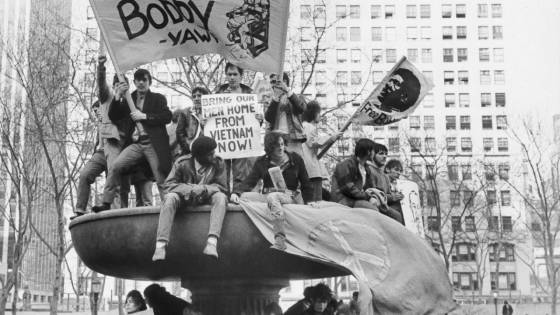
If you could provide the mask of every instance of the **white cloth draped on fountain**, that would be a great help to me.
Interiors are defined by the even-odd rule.
[[[318,207],[299,205],[284,205],[286,223],[287,253],[332,264],[349,270],[360,283],[360,304],[363,314],[445,314],[455,308],[452,293],[452,288],[442,260],[426,242],[395,221],[379,213],[367,209],[351,208],[335,203],[321,202]],[[242,200],[240,204],[256,226],[269,242],[274,243],[271,215],[266,204]]]

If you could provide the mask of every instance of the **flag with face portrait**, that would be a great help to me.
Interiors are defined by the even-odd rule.
[[[265,72],[280,73],[282,69],[285,47],[290,1],[258,0],[201,0],[197,1],[187,0],[89,0],[95,16],[114,63],[122,72],[150,62],[167,59],[212,53],[220,54],[229,61],[243,68]]]
[[[434,86],[430,79],[426,77],[410,62],[404,56],[401,59],[376,87],[355,113],[353,117],[353,122],[364,125],[371,125],[375,126],[391,124],[405,118],[413,112],[418,106],[426,95]]]

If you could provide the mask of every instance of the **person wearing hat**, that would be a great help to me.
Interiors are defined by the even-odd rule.
[[[218,258],[217,245],[226,211],[227,203],[227,197],[225,193],[227,189],[227,180],[224,161],[214,153],[217,145],[214,139],[206,136],[200,136],[192,142],[191,154],[178,158],[164,184],[166,194],[161,208],[157,232],[155,251],[152,260],[164,260],[166,256],[166,249],[169,242],[172,227],[175,214],[180,207],[211,204],[210,222],[207,243],[203,251],[204,254]]]

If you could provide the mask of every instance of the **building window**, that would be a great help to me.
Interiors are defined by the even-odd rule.
[[[359,49],[352,49],[351,52],[351,62],[354,63],[360,63],[361,61],[361,50]]]
[[[499,178],[502,180],[509,180],[509,172],[510,168],[509,163],[500,163],[499,165],[498,172]]]
[[[470,164],[462,164],[461,167],[462,179],[465,180],[472,180],[472,168]]]
[[[417,27],[407,27],[407,40],[416,40],[418,36],[417,31]]]
[[[443,26],[442,29],[442,39],[445,40],[449,40],[453,39],[453,31],[452,26]]]
[[[458,84],[461,85],[468,85],[468,80],[469,82],[468,75],[468,71],[458,71]]]
[[[392,63],[396,62],[396,49],[386,49],[386,62],[388,63]]]
[[[483,115],[482,118],[482,128],[485,130],[491,130],[493,127],[493,123],[492,116],[490,115]]]
[[[517,290],[516,281],[516,273],[514,272],[501,272],[499,273],[499,277],[496,277],[496,273],[495,272],[491,272],[490,277],[491,275],[491,290]]]
[[[422,73],[426,78],[427,79],[431,82],[433,82],[433,72],[431,71],[422,71]],[[432,105],[433,103],[433,94],[434,93],[430,93],[426,96],[430,96],[430,94],[431,94],[432,100]]]
[[[361,34],[360,27],[350,27],[350,41],[355,41],[353,42],[360,41],[361,41]]]
[[[417,14],[417,6],[415,5],[407,5],[406,8],[406,14],[407,18],[416,18]]]
[[[460,116],[460,129],[463,130],[470,130],[471,128],[470,116]]]
[[[496,116],[496,125],[498,130],[506,130],[507,128],[507,116],[503,115],[500,115]]]
[[[325,5],[315,5],[314,8],[314,15],[316,19],[324,21],[326,20],[326,9]]]
[[[394,27],[386,27],[385,32],[386,30],[386,41],[395,41],[396,39],[396,28]]]
[[[513,224],[511,216],[502,216],[502,227],[503,231],[508,232],[512,232]]]
[[[478,4],[478,17],[481,18],[487,18],[488,16],[488,5],[486,4]]]
[[[347,14],[346,10],[346,6],[344,5],[336,5],[335,9],[336,11],[336,19],[342,19],[346,18]]]
[[[489,30],[488,26],[479,26],[478,29],[478,39],[481,40],[487,40],[489,37]]]
[[[494,83],[499,85],[503,85],[505,82],[505,75],[504,70],[494,70]]]
[[[466,108],[470,107],[470,98],[468,93],[460,93],[459,96],[459,107]]]
[[[354,86],[362,84],[362,80],[361,71],[352,71],[351,74],[351,85],[355,85]]]
[[[431,63],[432,61],[432,50],[429,48],[423,48],[422,51],[421,61],[424,63]]]
[[[360,6],[358,5],[350,5],[349,15],[351,19],[359,19],[360,17]]]
[[[347,41],[347,29],[344,27],[337,27],[336,30],[336,41]]]
[[[400,143],[399,138],[388,138],[388,150],[392,153],[398,153],[400,148]]]
[[[95,16],[93,10],[91,6],[88,6],[87,9],[87,19],[90,20],[95,18]]]
[[[379,83],[382,81],[384,75],[382,71],[373,71],[372,77],[374,78],[372,80],[374,84]]]
[[[423,18],[430,18],[431,16],[431,6],[428,4],[424,4],[420,5],[420,17]]]
[[[447,164],[448,172],[448,176],[449,180],[453,181],[457,181],[459,178],[458,165],[450,164],[448,166]]]
[[[407,52],[407,58],[412,62],[417,62],[418,56],[418,49],[408,49]]]
[[[311,10],[311,5],[301,5],[300,8],[300,18],[305,20],[306,19],[310,19],[312,15]]]
[[[464,152],[472,152],[472,141],[470,137],[462,137],[461,140],[461,150]]]
[[[503,262],[511,262],[515,261],[515,245],[508,243],[503,243],[499,246],[501,244],[495,243],[489,245],[489,261],[492,262],[500,261]],[[498,248],[500,248],[499,254],[497,256]]]
[[[461,217],[459,216],[452,216],[452,230],[453,232],[457,232],[462,231],[461,222]],[[450,200],[452,200],[451,203],[453,203],[454,196],[454,193],[457,193],[457,191],[451,191],[450,194],[451,192]]]
[[[439,220],[437,216],[428,216],[428,230],[431,231],[438,232],[440,229],[440,225]],[[431,194],[427,194],[428,204],[429,205],[430,201],[429,203],[430,198],[429,195]],[[435,205],[435,202],[434,203]]]
[[[458,48],[457,51],[457,61],[459,62],[463,62],[467,61],[468,57],[468,52],[467,48]]]
[[[502,48],[494,48],[493,51],[494,62],[504,62],[504,49]]]
[[[452,261],[464,261],[462,262],[471,261],[475,261],[475,247],[473,244],[467,243],[457,243],[454,247],[454,253],[452,253]]]
[[[491,106],[491,93],[481,93],[481,107],[487,107]]]
[[[381,5],[371,5],[370,9],[370,13],[371,19],[377,19],[381,17]]]
[[[457,33],[456,38],[459,39],[466,39],[467,37],[467,27],[465,26],[458,26],[456,27]]]
[[[494,26],[492,27],[493,31],[493,39],[495,40],[499,40],[503,39],[503,27],[501,26]]]
[[[409,143],[411,148],[411,152],[420,152],[421,148],[421,139],[417,137],[410,137],[409,139]]]
[[[457,118],[454,116],[445,116],[445,129],[448,130],[453,130],[457,129]]]
[[[319,71],[316,71],[315,79],[315,83],[316,87],[322,87],[326,85],[327,81],[327,76],[326,71],[322,70],[317,70]]]
[[[392,19],[394,17],[395,11],[395,6],[393,5],[385,5],[385,18],[388,19]]]
[[[347,49],[337,49],[337,63],[346,63],[348,58],[347,53]]]
[[[426,152],[429,153],[435,153],[436,149],[436,139],[432,137],[427,137],[425,138],[425,142]]]
[[[442,4],[442,18],[451,18],[452,16],[452,5],[450,4]]]
[[[457,139],[453,137],[447,137],[446,140],[446,146],[447,152],[456,152],[457,146]]]
[[[454,58],[453,55],[453,49],[451,48],[444,48],[443,51],[443,62],[453,62]]]
[[[348,75],[346,71],[338,71],[336,75],[336,82],[338,86],[347,86],[348,84]]]
[[[487,196],[486,194],[488,206],[489,205],[493,205],[497,203],[497,198],[496,191],[492,190],[488,191],[487,192]],[[498,227],[496,227],[498,226],[493,224],[496,222],[493,222],[491,230],[492,230],[496,231]],[[494,218],[498,218],[496,217],[491,217]],[[496,221],[497,223],[497,220]]]
[[[501,18],[502,16],[502,5],[500,4],[492,4],[492,18]]]
[[[466,16],[466,4],[457,4],[456,7],[456,17],[459,18],[465,18]]]
[[[465,216],[465,231],[468,232],[474,232],[476,228],[475,223],[474,217],[472,216]],[[472,192],[471,193],[472,195]]]
[[[429,115],[428,116],[424,116],[424,130],[434,130],[435,128],[435,116]]]
[[[421,26],[420,30],[421,32],[421,39],[424,40],[430,40],[431,38],[432,33],[431,28],[430,26]]]
[[[416,116],[417,115],[413,116],[409,116],[409,128],[412,130],[416,130],[420,129],[420,116]]]
[[[433,108],[434,106],[434,97],[433,93],[428,93],[426,95],[422,101],[422,105],[426,108]]]
[[[447,85],[453,85],[454,83],[454,72],[452,71],[444,71],[444,84]]]
[[[371,32],[372,30],[372,41],[382,41],[382,28],[378,27],[372,27]]]
[[[480,84],[483,85],[488,85],[491,83],[490,70],[481,70],[480,73]]]
[[[479,290],[478,280],[477,275],[476,273],[464,272],[453,272],[453,286],[458,290],[467,290],[474,291]]]
[[[493,138],[489,137],[485,137],[484,139],[483,137],[483,150],[486,152],[490,152],[494,149],[493,148],[494,143]]]
[[[372,61],[376,63],[381,62],[383,62],[383,50],[381,49],[372,49]]]
[[[502,206],[511,206],[511,194],[509,190],[504,190],[502,191],[501,192],[501,202]]]
[[[482,62],[488,62],[490,59],[490,55],[489,48],[479,48],[479,61]]]
[[[444,97],[445,97],[445,106],[446,108],[450,108],[455,107],[455,94],[451,93],[446,93]]]
[[[506,152],[509,150],[508,145],[508,138],[502,137],[501,137],[497,139],[498,147],[498,151],[501,152]]]

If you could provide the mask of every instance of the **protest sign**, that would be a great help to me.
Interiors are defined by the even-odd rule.
[[[403,57],[384,78],[364,102],[353,116],[353,122],[365,125],[386,125],[402,119],[406,117],[414,111],[426,95],[433,87],[433,83],[427,78],[411,63],[404,57]]]
[[[202,95],[202,119],[207,120],[204,129],[204,135],[213,138],[218,144],[216,154],[225,159],[232,159],[259,156],[264,153],[261,141],[261,132],[260,123],[255,115],[263,112],[257,102],[257,95],[253,94],[213,94],[213,95]]]
[[[412,181],[399,179],[397,182],[397,190],[403,194],[404,198],[400,202],[405,225],[408,230],[424,239],[425,237],[422,216],[422,210],[420,201],[418,185]]]
[[[243,68],[266,72],[281,73],[284,55],[290,1],[254,0],[196,0],[89,0],[107,45],[111,48],[113,61],[123,72],[146,63],[172,58],[215,53],[222,55],[231,62]]]

